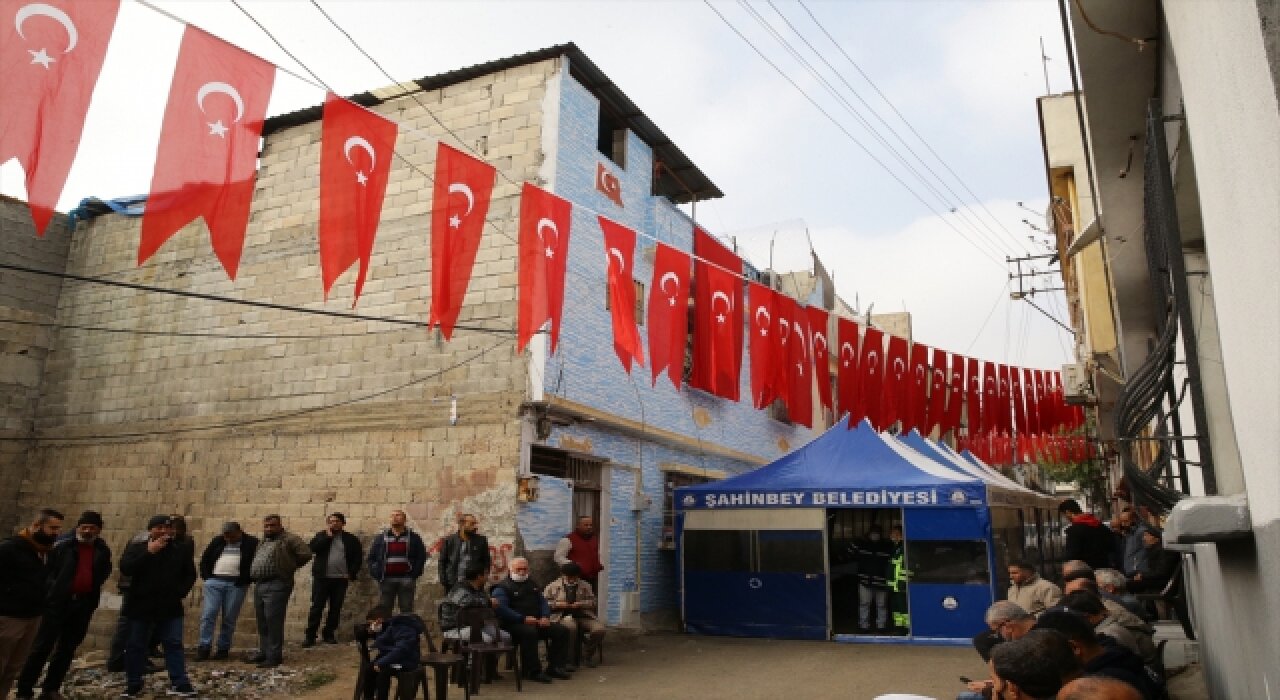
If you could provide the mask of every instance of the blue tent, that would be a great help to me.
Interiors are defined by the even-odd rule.
[[[851,430],[842,422],[808,444],[758,469],[726,480],[677,489],[675,497],[681,566],[682,608],[686,629],[696,633],[791,638],[964,643],[983,627],[982,615],[996,596],[990,504],[1023,501],[1035,507],[1043,498],[914,434],[900,439],[878,433],[865,421]],[[832,586],[832,522],[852,509],[870,509],[904,527],[907,566],[913,575],[904,600],[909,607],[910,633],[907,637],[846,636],[832,625],[833,595],[840,597]]]

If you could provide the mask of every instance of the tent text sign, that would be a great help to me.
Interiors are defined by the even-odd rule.
[[[984,488],[958,485],[950,488],[933,488],[810,490],[748,491],[705,491],[698,493],[685,493],[679,500],[682,509],[766,507],[946,507],[981,505],[985,503]]]

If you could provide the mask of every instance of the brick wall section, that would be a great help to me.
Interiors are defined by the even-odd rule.
[[[73,512],[91,506],[105,513],[107,541],[116,549],[155,512],[187,513],[201,551],[224,520],[236,519],[255,532],[263,513],[280,512],[287,528],[309,539],[329,511],[341,510],[366,546],[393,506],[404,506],[429,545],[452,529],[456,511],[476,512],[500,555],[516,543],[514,478],[521,448],[518,408],[525,397],[526,363],[514,350],[511,335],[458,330],[450,343],[424,330],[149,294],[75,282],[63,289],[59,318],[141,330],[281,335],[324,335],[320,338],[246,339],[67,333],[47,363],[46,387],[35,426],[44,439],[33,453],[22,504],[53,503]],[[313,309],[349,310],[355,269],[343,276],[323,302],[315,231],[318,206],[319,121],[278,131],[266,139],[239,278],[230,282],[212,254],[203,223],[188,225],[142,267],[135,267],[138,221],[109,215],[94,221],[73,242],[69,268],[78,273]],[[460,139],[500,169],[486,230],[459,323],[509,329],[515,324],[517,183],[535,178],[540,164],[541,101],[557,59],[514,68],[417,95]],[[422,107],[407,97],[373,108],[400,123],[398,149],[415,167],[393,163],[368,281],[357,312],[426,321],[431,271],[429,225],[436,144],[441,137],[457,145]],[[309,596],[310,572],[298,574],[286,638],[300,640]],[[345,617],[355,620],[368,606],[374,584],[363,580],[348,599]],[[438,590],[433,560],[420,590],[418,610],[428,615]],[[237,646],[253,645],[253,607],[245,606]],[[91,643],[100,644],[115,615],[98,614]],[[421,382],[337,409],[325,406],[415,382]],[[199,593],[188,598],[188,630],[198,618]],[[227,429],[174,432],[267,418],[271,420]],[[450,395],[457,397],[458,424],[449,425]]]
[[[28,437],[34,429],[35,417],[46,359],[58,338],[57,328],[28,324],[46,324],[55,322],[62,279],[0,270],[0,321],[10,321],[0,324],[0,438],[0,481],[0,532],[7,536],[13,527],[27,524],[30,515],[18,507],[18,496],[25,471],[29,442],[9,439]],[[56,214],[43,238],[36,237],[27,203],[0,195],[0,262],[59,272],[65,270],[69,239],[66,216]]]

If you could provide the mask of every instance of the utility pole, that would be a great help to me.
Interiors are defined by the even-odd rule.
[[[1030,255],[1015,257],[1006,257],[1006,262],[1011,268],[1008,276],[1011,281],[1016,281],[1018,287],[1010,293],[1010,299],[1025,301],[1042,314],[1075,336],[1075,330],[1033,302],[1034,295],[1066,290],[1063,286],[1048,286],[1051,282],[1043,282],[1044,286],[1038,286],[1038,279],[1058,274],[1056,270],[1048,269],[1040,270],[1033,266],[1035,260],[1048,260],[1047,265],[1051,266],[1058,262],[1059,256],[1057,252],[1037,255]]]

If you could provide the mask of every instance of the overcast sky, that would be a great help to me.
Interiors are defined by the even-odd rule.
[[[742,4],[715,2],[721,17],[703,2],[547,1],[441,2],[317,0],[396,80],[409,80],[558,43],[574,41],[727,195],[698,205],[695,216],[709,231],[736,239],[742,253],[758,267],[768,265],[771,238],[775,269],[808,268],[809,240],[834,276],[840,295],[877,311],[912,311],[915,340],[956,352],[1026,366],[1055,367],[1068,360],[1068,335],[1030,306],[1008,299],[1006,255],[1043,252],[1023,218],[1043,228],[1042,213],[1048,197],[1034,99],[1046,91],[1039,42],[1044,38],[1052,92],[1070,90],[1054,0],[988,2],[904,0],[805,1],[815,20],[797,2],[753,3],[750,7],[842,93],[839,101]],[[66,210],[87,195],[108,198],[147,192],[182,26],[130,0],[124,0],[83,138],[60,208]],[[389,82],[305,1],[242,0],[242,5],[303,62],[342,95],[384,86]],[[229,1],[159,0],[157,5],[227,40],[299,73],[305,72]],[[268,114],[322,103],[323,91],[280,72]],[[24,199],[21,169],[14,160],[0,167],[0,192]],[[752,49],[731,27],[738,29],[841,126],[837,126]],[[1037,303],[1066,320],[1062,293],[1036,296]],[[877,141],[886,139],[928,185]],[[850,104],[875,130],[858,123]],[[887,166],[877,164],[855,140]]]

